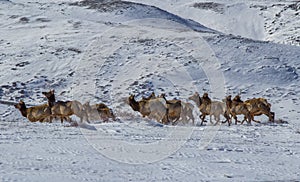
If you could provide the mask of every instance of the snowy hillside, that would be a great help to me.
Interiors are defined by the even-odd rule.
[[[15,103],[22,99],[30,106],[48,102],[41,92],[55,89],[57,99],[96,103],[103,102],[113,109],[119,120],[111,123],[81,123],[79,127],[71,127],[66,123],[30,123],[12,105],[0,104],[0,181],[182,181],[248,181],[299,180],[300,147],[299,142],[300,127],[299,120],[300,89],[299,84],[300,59],[299,34],[299,1],[234,1],[220,0],[212,2],[204,1],[140,1],[76,0],[46,1],[1,0],[0,8],[0,101]],[[266,116],[257,117],[263,124],[254,123],[250,126],[246,125],[233,125],[229,127],[225,124],[213,126],[209,123],[204,126],[199,126],[198,109],[193,110],[197,125],[165,126],[149,119],[143,118],[126,103],[126,98],[131,94],[136,94],[138,99],[153,92],[157,94],[166,93],[168,99],[176,98],[184,101],[196,91],[200,93],[208,92],[213,100],[220,100],[229,95],[241,94],[243,100],[254,97],[265,97],[272,105],[272,109],[276,114],[276,123],[269,123]]]
[[[203,1],[181,0],[174,1],[168,0],[162,2],[158,0],[147,1],[146,4],[155,5],[158,7],[186,18],[189,18],[201,23],[206,26],[225,33],[230,34],[237,35],[258,40],[265,40],[294,45],[299,45],[300,39],[299,17],[300,7],[299,1],[288,0],[260,1],[255,1],[227,0]],[[142,3],[146,1],[138,0],[133,1]]]

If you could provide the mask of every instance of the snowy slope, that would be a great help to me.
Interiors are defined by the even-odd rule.
[[[0,104],[0,175],[1,181],[190,181],[248,181],[299,180],[300,147],[299,142],[300,127],[299,122],[299,91],[300,49],[297,42],[299,33],[295,22],[300,21],[293,13],[298,10],[297,2],[272,1],[269,5],[266,1],[231,1],[221,0],[210,3],[187,1],[136,1],[129,2],[113,1],[87,1],[79,3],[75,1],[0,1],[0,100],[14,102],[23,99],[26,103],[34,105],[47,102],[40,92],[55,88],[59,100],[75,99],[81,102],[105,102],[112,108],[120,120],[113,123],[83,123],[77,128],[58,122],[50,123],[30,123],[12,106]],[[266,97],[272,104],[272,109],[276,114],[277,122],[281,119],[286,123],[268,123],[265,116],[258,117],[263,124],[242,125],[196,126],[190,124],[183,126],[164,126],[148,119],[142,118],[127,105],[126,98],[132,93],[136,94],[138,99],[153,92],[157,94],[166,93],[168,98],[179,98],[185,100],[197,90],[200,94],[207,91],[213,99],[220,100],[226,95],[241,93],[243,99],[255,97]],[[290,7],[279,16],[278,23],[288,21],[278,30],[270,18],[278,8]],[[200,113],[195,108],[194,117]]]
[[[134,0],[134,2],[139,2],[157,6],[158,7],[174,13],[182,17],[189,18],[202,23],[203,25],[228,34],[239,35],[243,37],[251,38],[257,40],[267,40],[279,43],[282,43],[294,45],[299,45],[300,38],[299,36],[300,32],[299,23],[300,2],[291,0],[284,1],[280,0],[268,1],[260,1],[222,0],[209,1],[205,0],[198,1],[190,0],[164,1],[154,0],[148,1]]]

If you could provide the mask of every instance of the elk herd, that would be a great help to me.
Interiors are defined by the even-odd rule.
[[[110,118],[115,121],[115,117],[111,109],[104,104],[103,103],[92,105],[88,103],[82,104],[78,101],[56,101],[55,96],[55,90],[51,90],[48,92],[42,92],[43,95],[48,99],[48,103],[41,105],[31,107],[27,108],[25,104],[22,100],[17,104],[13,105],[22,113],[20,114],[25,117],[32,122],[52,122],[53,119],[60,119],[62,123],[65,120],[71,122],[70,116],[74,115],[80,118],[81,122],[85,121],[89,122],[89,120],[103,120],[105,123]]]
[[[244,115],[244,119],[241,122],[242,125],[245,121],[249,124],[253,121],[259,123],[261,122],[256,120],[255,121],[254,116],[258,116],[263,114],[269,117],[269,121],[274,121],[275,114],[271,110],[271,104],[267,102],[267,100],[263,98],[255,98],[244,101],[241,100],[240,95],[235,96],[232,100],[231,95],[226,97],[223,101],[213,101],[209,98],[208,93],[204,93],[201,98],[198,92],[196,92],[187,99],[194,101],[201,114],[199,117],[201,121],[200,125],[203,125],[203,122],[206,122],[205,117],[208,116],[210,117],[210,122],[213,123],[212,116],[216,122],[215,125],[219,123],[222,115],[226,120],[221,123],[228,123],[230,126],[232,122],[232,117],[235,121],[235,125],[239,122],[237,116],[238,115]],[[174,125],[180,122],[187,123],[191,120],[194,125],[195,121],[193,114],[193,110],[194,106],[188,102],[184,102],[180,100],[167,100],[165,94],[157,96],[153,93],[147,98],[143,97],[140,101],[136,101],[134,95],[131,95],[128,100],[131,107],[134,111],[140,112],[143,117],[147,116],[148,117],[164,124],[168,124],[170,123]]]
[[[255,98],[244,101],[242,101],[240,95],[235,96],[232,100],[231,94],[221,101],[214,101],[210,99],[208,93],[204,93],[201,97],[197,91],[191,96],[188,99],[194,102],[195,106],[191,103],[176,99],[168,100],[165,94],[163,94],[156,96],[153,92],[149,97],[143,97],[138,101],[136,100],[135,95],[130,95],[127,100],[128,105],[135,111],[139,112],[143,117],[147,117],[163,124],[177,125],[178,123],[187,124],[190,122],[195,125],[194,111],[195,107],[201,113],[199,117],[201,121],[200,125],[207,121],[205,119],[208,115],[212,124],[213,122],[212,115],[215,121],[214,125],[218,124],[221,120],[221,115],[225,120],[221,122],[231,124],[234,118],[235,124],[240,123],[242,124],[246,121],[249,125],[252,121],[260,123],[260,121],[255,120],[253,116],[266,115],[270,121],[274,121],[275,114],[271,110],[271,105],[265,98]],[[66,121],[71,122],[70,116],[74,115],[80,118],[80,122],[94,120],[106,122],[111,120],[115,121],[116,117],[111,109],[103,103],[91,105],[89,102],[82,104],[78,101],[57,101],[55,97],[55,90],[51,90],[48,92],[41,92],[48,99],[48,103],[27,108],[25,103],[21,100],[19,103],[14,105],[21,113],[25,117],[32,122],[52,122],[53,119],[60,119],[61,122]],[[238,115],[244,116],[242,121],[238,121]]]

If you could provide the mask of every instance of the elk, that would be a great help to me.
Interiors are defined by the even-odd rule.
[[[54,92],[56,91],[52,90],[48,91],[50,92],[42,92],[43,96],[44,94],[48,100],[48,104],[51,109],[51,115],[55,117],[60,117],[61,121],[61,123],[63,123],[63,119],[67,120],[67,118],[73,114],[80,118],[80,120],[82,123],[85,117],[88,123],[89,122],[88,119],[87,115],[83,108],[82,104],[78,101],[74,100],[75,101],[56,101]]]
[[[112,118],[114,122],[116,119],[115,115],[114,115],[112,110],[107,106],[103,103],[91,105],[89,104],[91,103],[87,102],[83,105],[85,112],[86,110],[87,115],[89,120],[96,120],[101,119],[105,122],[106,122],[111,118]]]
[[[247,100],[244,102],[249,110],[251,115],[251,119],[256,122],[260,123],[260,121],[256,120],[254,120],[254,116],[259,116],[263,114],[266,115],[269,119],[269,121],[274,121],[275,113],[273,112],[271,112],[271,104],[267,102],[267,100],[263,98],[253,98],[248,100]],[[245,121],[245,118],[244,120],[242,123]]]
[[[192,119],[193,126],[195,123],[195,121],[193,113],[194,107],[191,103],[187,102],[181,102],[182,111],[183,113],[181,114],[182,118],[183,121],[187,122],[189,118],[191,121]]]
[[[174,100],[167,100],[165,94],[162,94],[158,97],[163,98],[164,98],[166,102],[168,110],[169,110],[168,115],[169,118],[174,124],[180,119],[186,123],[189,120],[187,119],[191,119],[194,125],[193,107],[194,108],[192,104],[184,102],[180,100],[172,99]]]
[[[30,122],[38,122],[36,121],[45,122],[52,122],[51,111],[51,110],[48,104],[45,104],[31,107],[27,108],[25,102],[22,100],[18,102],[20,103],[14,105],[14,107],[18,109],[21,112],[22,116],[26,117]]]
[[[230,124],[229,117],[227,113],[226,112],[226,107],[225,103],[218,101],[211,101],[211,100],[208,95],[208,93],[204,93],[202,97],[201,98],[198,92],[196,92],[191,96],[190,95],[189,99],[194,101],[198,107],[200,112],[201,112],[200,118],[201,120],[201,124],[199,125],[202,125],[205,120],[206,115],[209,115],[210,117],[210,121],[212,124],[212,120],[211,117],[214,116],[214,118],[217,122],[215,124],[219,123],[220,119],[220,115],[223,115],[228,123],[229,126]]]
[[[166,103],[164,99],[163,98],[159,98],[147,100],[136,101],[135,99],[135,95],[130,95],[128,99],[129,104],[134,111],[137,111],[141,113],[143,117],[147,116],[148,117],[151,119],[153,118],[160,122],[164,124],[168,124],[169,123],[168,112],[168,108],[166,107]]]
[[[227,110],[226,112],[232,116],[235,120],[235,123],[236,125],[238,121],[239,122],[237,118],[237,115],[244,115],[244,120],[246,120],[250,125],[252,119],[250,111],[249,111],[247,106],[241,99],[239,95],[235,96],[235,97],[232,101],[231,99],[231,95],[230,95],[225,98],[226,102]]]

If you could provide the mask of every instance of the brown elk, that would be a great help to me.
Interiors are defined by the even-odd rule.
[[[83,105],[85,112],[86,110],[87,115],[89,120],[98,120],[100,119],[104,121],[105,122],[107,122],[111,117],[114,122],[116,119],[116,118],[111,109],[103,103],[91,105],[89,104],[91,103],[87,102]]]
[[[250,111],[249,111],[247,106],[241,99],[239,95],[235,96],[235,97],[232,101],[231,96],[232,95],[230,95],[225,98],[226,102],[227,110],[226,112],[232,116],[235,120],[235,124],[237,124],[237,122],[239,122],[237,118],[237,115],[244,115],[244,120],[246,120],[250,125],[252,119]]]
[[[166,106],[168,109],[168,117],[170,122],[172,122],[172,124],[176,124],[179,119],[180,119],[181,111],[181,101],[179,100],[167,100],[165,96],[165,94],[161,94],[159,98],[163,98],[165,102]]]
[[[271,112],[271,104],[267,102],[267,100],[263,98],[255,98],[247,100],[243,103],[245,103],[247,107],[250,112],[251,116],[251,119],[256,122],[260,123],[260,121],[254,120],[254,116],[259,116],[263,114],[267,116],[269,119],[269,121],[274,121],[275,113],[273,112]],[[242,123],[245,121],[245,118],[244,120]]]
[[[51,111],[49,105],[47,104],[40,105],[27,108],[25,103],[21,100],[19,103],[14,105],[14,107],[18,109],[21,112],[22,116],[26,117],[30,122],[38,122],[36,121],[45,122],[52,122]]]
[[[162,94],[158,97],[163,98],[164,98],[166,102],[168,110],[168,114],[169,120],[170,120],[175,124],[179,121],[184,121],[182,122],[187,123],[189,118],[190,119],[191,119],[194,125],[193,107],[194,108],[192,104],[184,102],[180,100],[172,99],[174,100],[167,100],[165,94]]]
[[[147,116],[148,117],[151,119],[155,119],[159,122],[164,123],[162,124],[167,124],[169,123],[168,114],[168,108],[166,107],[166,103],[164,99],[163,98],[159,98],[147,100],[136,101],[135,99],[135,95],[130,95],[128,99],[129,104],[134,111],[137,111],[141,113],[143,117]]]
[[[212,120],[211,117],[214,116],[214,118],[217,122],[215,124],[219,123],[220,119],[220,115],[223,115],[230,126],[230,124],[229,117],[226,111],[226,107],[225,103],[218,101],[211,101],[211,100],[208,95],[208,93],[204,93],[202,97],[201,98],[198,92],[196,92],[191,96],[190,95],[189,99],[194,101],[198,107],[200,112],[201,112],[200,118],[201,120],[201,124],[199,125],[202,125],[205,120],[206,115],[209,115],[210,117],[210,121],[212,124]]]
[[[72,115],[75,115],[80,118],[80,121],[83,122],[84,118],[89,122],[88,119],[86,112],[85,112],[82,104],[78,101],[56,101],[54,92],[56,91],[52,90],[48,91],[50,92],[42,92],[43,96],[44,94],[48,100],[48,105],[50,106],[51,110],[51,115],[55,117],[60,117],[62,123],[64,118],[66,121],[68,117]]]

